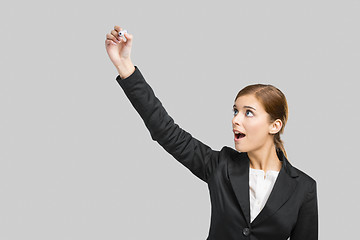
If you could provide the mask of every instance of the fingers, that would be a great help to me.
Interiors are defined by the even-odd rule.
[[[115,30],[112,30],[111,33],[116,39],[120,41],[121,38],[120,38],[119,34],[120,33]]]
[[[113,41],[108,39],[106,39],[105,44],[107,46],[111,44],[111,45],[115,45],[115,46],[118,44]]]
[[[130,41],[131,42],[133,38],[133,35],[128,33],[124,33],[124,35],[127,40],[127,41],[126,42],[124,41],[124,39],[123,38],[119,36],[119,32],[123,30],[124,29],[119,26],[115,25],[113,30],[108,34],[106,36],[107,40],[109,40],[116,44],[120,43],[121,42],[125,42],[126,43],[128,41]]]
[[[121,41],[121,37],[119,36],[119,32],[123,30],[124,29],[119,26],[115,25],[114,28],[115,29],[111,31],[112,34],[120,41]]]
[[[119,40],[118,39],[116,36],[115,37],[113,33],[109,34],[106,35],[107,40],[109,40],[115,43],[119,43],[121,41]]]
[[[128,39],[126,40],[131,41],[133,39],[133,35],[128,33],[124,33],[124,36]]]
[[[114,31],[115,29],[118,33],[119,32],[123,30],[120,26],[115,25],[114,27]]]

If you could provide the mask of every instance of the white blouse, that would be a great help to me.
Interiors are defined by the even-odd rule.
[[[249,172],[249,180],[250,202],[250,210],[251,222],[253,221],[263,208],[271,192],[277,178],[279,171],[270,170],[266,171],[266,175],[263,170],[258,169],[254,169],[250,167]]]

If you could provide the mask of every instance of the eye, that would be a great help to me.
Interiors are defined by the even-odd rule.
[[[232,109],[233,111],[233,115],[236,116],[238,112],[237,109]]]
[[[253,116],[253,112],[249,110],[246,110],[246,114],[244,115],[248,116],[247,113],[250,112],[251,114],[251,116]]]

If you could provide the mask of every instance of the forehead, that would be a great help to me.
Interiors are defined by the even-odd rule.
[[[248,106],[252,107],[256,109],[256,111],[260,111],[264,110],[261,103],[260,103],[254,95],[245,95],[237,98],[235,102],[235,106],[239,109],[245,107],[243,106]]]

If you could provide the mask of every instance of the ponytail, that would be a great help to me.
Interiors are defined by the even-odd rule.
[[[280,138],[280,132],[279,132],[275,134],[274,138],[274,142],[276,149],[280,149],[284,154],[285,157],[288,158],[287,155],[286,151],[285,150],[283,142]]]

